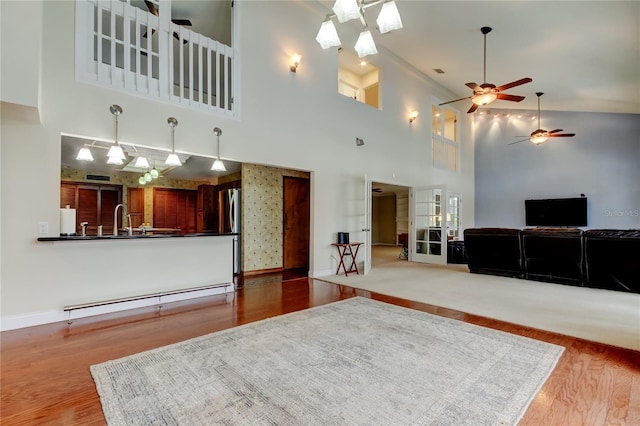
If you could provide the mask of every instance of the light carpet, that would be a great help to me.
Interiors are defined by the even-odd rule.
[[[640,351],[640,295],[616,291],[578,287],[520,279],[470,273],[466,265],[432,265],[398,260],[399,249],[394,247],[373,247],[374,266],[368,275],[334,275],[319,277],[317,279],[410,300],[425,303],[575,337]]]
[[[108,425],[373,425],[435,424],[440,425],[505,425],[516,424],[553,369],[565,348],[543,342],[360,297],[345,300],[229,329],[91,367]]]

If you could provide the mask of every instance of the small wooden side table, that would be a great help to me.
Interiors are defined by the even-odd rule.
[[[345,244],[339,243],[333,243],[332,245],[336,247],[338,251],[339,255],[339,264],[336,272],[336,276],[340,274],[341,267],[347,277],[349,273],[356,272],[354,273],[359,274],[356,261],[359,248],[364,243],[358,242],[353,242]],[[351,256],[351,262],[348,270],[346,266],[344,260],[345,256]]]

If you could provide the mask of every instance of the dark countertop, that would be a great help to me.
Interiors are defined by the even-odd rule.
[[[37,242],[48,242],[71,241],[95,241],[108,240],[147,239],[170,238],[199,237],[232,236],[241,235],[237,233],[193,233],[191,234],[149,234],[127,235],[122,235],[84,236],[85,237],[77,235],[53,237],[41,237],[37,238]]]

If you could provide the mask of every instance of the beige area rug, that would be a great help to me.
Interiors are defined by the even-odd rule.
[[[416,425],[507,425],[516,424],[553,369],[564,348],[543,342],[360,297],[345,300],[233,328],[91,367],[108,425]]]
[[[399,247],[373,247],[372,254],[374,259],[372,271],[366,276],[351,274],[347,277],[341,274],[316,278],[322,280],[401,298],[425,303],[544,330],[640,351],[640,295],[615,291],[586,288],[519,279],[470,273],[466,265],[431,265],[398,260]]]

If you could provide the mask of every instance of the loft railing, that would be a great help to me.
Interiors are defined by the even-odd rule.
[[[158,16],[128,3],[129,0],[76,0],[76,79],[165,101],[236,117],[234,98],[234,49],[226,45],[171,22],[171,17],[166,14],[171,9],[163,1]]]
[[[433,167],[458,172],[459,170],[459,160],[460,156],[459,149],[459,142],[454,141],[436,133],[432,133],[432,161]]]

